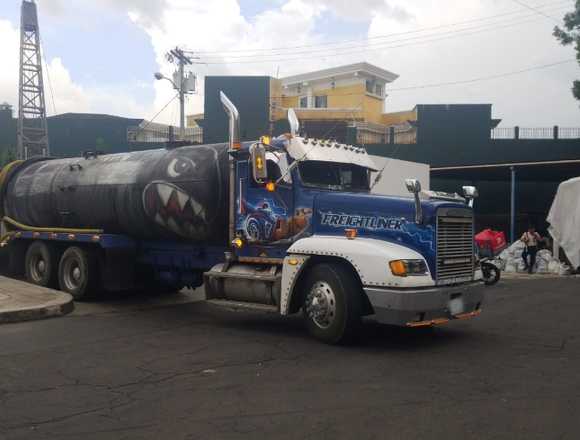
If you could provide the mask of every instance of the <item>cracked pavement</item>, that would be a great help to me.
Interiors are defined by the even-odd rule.
[[[354,347],[332,347],[315,342],[306,333],[299,317],[284,318],[269,314],[225,310],[199,301],[171,305],[146,299],[146,307],[121,301],[79,305],[73,314],[57,319],[0,326],[0,439],[240,439],[244,438],[307,439],[577,439],[580,426],[580,350],[579,338],[580,278],[563,279],[509,280],[490,290],[484,312],[479,318],[432,329],[398,329],[367,322],[362,343]]]

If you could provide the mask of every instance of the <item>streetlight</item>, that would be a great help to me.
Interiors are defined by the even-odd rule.
[[[181,69],[181,82],[180,87],[171,79],[159,72],[155,72],[154,76],[156,80],[162,80],[164,79],[170,82],[173,86],[176,91],[177,89],[179,93],[180,107],[180,139],[183,141],[185,138],[185,96],[186,92],[184,89],[183,72]]]

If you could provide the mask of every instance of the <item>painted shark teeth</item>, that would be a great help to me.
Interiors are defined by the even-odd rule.
[[[167,205],[174,189],[169,186],[165,185],[159,185],[158,183],[157,187],[158,193],[161,198],[162,201],[164,206],[168,206]]]

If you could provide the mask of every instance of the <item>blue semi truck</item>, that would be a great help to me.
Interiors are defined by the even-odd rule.
[[[22,273],[29,282],[70,292],[78,301],[93,298],[103,291],[151,288],[170,291],[205,285],[207,299],[219,304],[266,309],[286,316],[302,311],[309,331],[315,337],[330,344],[353,340],[365,315],[384,323],[412,327],[430,326],[479,315],[484,298],[481,272],[477,265],[473,239],[474,219],[470,201],[477,195],[473,187],[465,187],[463,196],[422,191],[417,180],[408,179],[409,198],[371,195],[371,173],[378,171],[364,148],[300,136],[299,120],[289,109],[290,132],[273,139],[265,137],[255,142],[240,143],[240,122],[236,106],[222,93],[220,98],[229,117],[229,142],[109,155],[85,154],[83,158],[63,159],[37,158],[10,164],[0,172],[0,244],[13,274]]]

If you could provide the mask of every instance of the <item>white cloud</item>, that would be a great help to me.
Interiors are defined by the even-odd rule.
[[[55,113],[77,112],[104,113],[135,117],[150,115],[152,109],[146,109],[137,104],[131,92],[118,88],[86,87],[76,83],[60,58],[53,58],[44,69],[45,97],[48,116]],[[9,21],[0,19],[0,58],[3,62],[0,72],[0,102],[7,102],[13,105],[16,113],[18,100],[19,46],[19,31]]]

